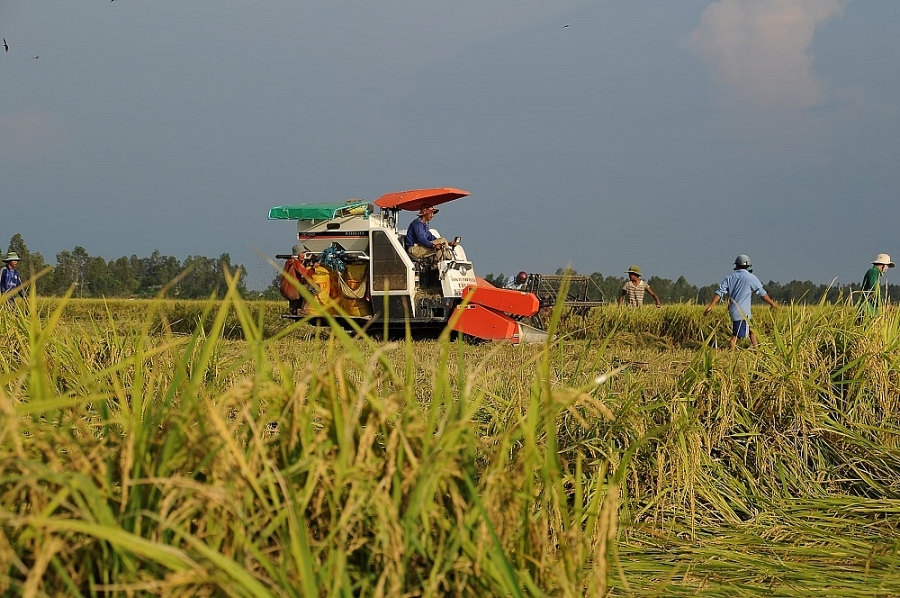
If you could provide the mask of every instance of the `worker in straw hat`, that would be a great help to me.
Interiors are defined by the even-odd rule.
[[[883,275],[886,270],[895,266],[889,255],[885,253],[879,253],[871,263],[873,265],[866,271],[861,286],[860,319],[875,315],[879,310],[883,300],[880,288],[880,282]]]
[[[20,258],[16,252],[10,251],[3,260],[4,266],[0,272],[0,294],[5,294],[17,287],[21,287],[22,283],[17,268]],[[13,301],[18,296],[24,297],[24,290],[20,288],[19,292],[10,296],[8,301]]]
[[[624,284],[616,303],[621,306],[623,299],[628,307],[639,307],[643,304],[645,292],[651,295],[655,301],[657,309],[661,307],[660,299],[647,282],[642,279],[640,266],[632,265],[626,272],[628,279]]]

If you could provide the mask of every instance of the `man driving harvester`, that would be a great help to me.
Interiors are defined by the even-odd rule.
[[[444,238],[436,237],[431,233],[428,224],[439,210],[431,206],[423,206],[418,213],[418,218],[409,225],[405,239],[405,245],[407,253],[416,260],[421,260],[434,256],[436,268],[436,261],[453,259],[451,247],[456,246],[456,242],[449,242]]]

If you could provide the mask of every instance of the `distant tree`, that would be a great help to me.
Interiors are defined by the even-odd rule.
[[[117,282],[120,286],[120,296],[129,297],[134,294],[138,286],[137,278],[132,268],[132,263],[130,259],[123,256],[119,258],[114,262],[110,262],[108,267],[110,274]]]
[[[188,256],[183,263],[183,268],[187,273],[178,284],[178,296],[191,299],[200,299],[209,297],[214,292],[219,295],[218,283],[219,277],[215,259],[202,256]]]
[[[232,264],[230,254],[225,252],[219,256],[217,264],[217,272],[219,275],[219,286],[216,291],[223,296],[227,288],[227,283],[225,277],[225,271],[232,275],[238,275],[237,290],[242,296],[247,292],[245,279],[243,275],[245,271],[244,267],[239,264]]]
[[[142,281],[146,278],[146,265],[145,261],[136,255],[132,254],[128,260],[129,267],[135,279],[135,287],[134,292],[138,293],[142,285]]]
[[[65,250],[56,254],[56,265],[47,282],[46,288],[48,294],[58,296],[64,295],[80,278],[79,264],[72,252]]]
[[[177,258],[170,256],[163,256],[156,248],[149,258],[141,258],[140,273],[138,284],[137,294],[145,297],[157,295],[162,288],[173,280],[182,270],[181,264]]]
[[[712,284],[698,288],[697,298],[697,302],[702,305],[708,303],[712,300],[713,296],[718,288],[718,284]]]
[[[596,272],[590,275],[594,285],[598,290],[599,297],[595,297],[590,294],[588,298],[594,300],[615,301],[619,294],[624,282],[624,278],[617,276],[604,276],[601,272]]]
[[[279,273],[274,276],[268,287],[261,292],[260,297],[261,299],[272,300],[277,300],[282,298],[280,290],[281,286],[281,274]]]
[[[889,284],[887,293],[890,301],[892,302],[896,302],[900,301],[900,285],[893,285]]]
[[[683,275],[676,280],[671,289],[671,294],[667,301],[680,303],[692,301],[697,301],[699,289],[694,285],[690,284]]]
[[[80,292],[86,297],[117,297],[122,295],[122,288],[117,279],[110,273],[109,266],[104,258],[100,257],[91,257],[86,262],[81,283]]]
[[[199,299],[211,296],[224,297],[227,290],[226,272],[233,274],[244,270],[240,265],[231,265],[231,256],[227,253],[223,253],[216,259],[200,256],[189,256],[182,265],[187,272],[177,285],[179,297]],[[242,277],[238,283],[237,288],[242,295],[246,294],[246,287]]]
[[[497,274],[489,273],[484,277],[484,280],[493,285],[499,287],[503,287],[506,282],[508,277],[502,273]]]
[[[664,303],[670,303],[674,302],[672,298],[673,294],[673,281],[669,279],[663,278],[657,276],[653,276],[645,280],[649,285],[653,289]]]

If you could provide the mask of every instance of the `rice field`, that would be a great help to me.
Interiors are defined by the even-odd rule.
[[[222,302],[39,300],[0,311],[0,594],[7,596],[809,596],[900,596],[900,318],[892,311],[861,326],[852,307],[825,305],[757,311],[761,347],[728,351],[725,308],[705,318],[696,304],[637,310],[601,306],[584,319],[555,312],[550,321],[556,338],[546,345],[469,344],[455,339],[386,341],[279,320],[282,304],[242,301],[234,288]]]

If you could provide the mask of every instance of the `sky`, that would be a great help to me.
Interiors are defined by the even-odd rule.
[[[80,246],[93,256],[215,256],[225,253],[247,268],[248,287],[264,289],[276,274],[265,257],[288,252],[296,238],[295,222],[266,220],[269,207],[360,198],[372,201],[384,193],[426,187],[458,187],[472,194],[442,207],[432,224],[447,238],[459,235],[477,273],[551,272],[568,265],[580,272],[619,276],[634,263],[649,275],[711,285],[727,275],[737,253],[748,254],[761,280],[857,283],[877,253],[900,256],[900,167],[900,2],[893,0],[346,0],[113,0],[0,0],[0,33],[10,48],[0,52],[0,245],[17,233],[52,264],[58,252]]]

